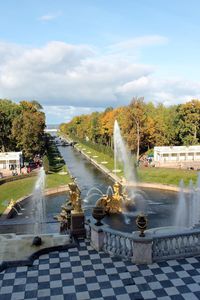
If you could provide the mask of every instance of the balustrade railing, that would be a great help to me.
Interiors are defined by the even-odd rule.
[[[152,249],[153,261],[159,261],[167,259],[182,258],[191,256],[200,255],[200,230],[193,230],[183,233],[169,234],[167,235],[153,236],[153,242]]]
[[[103,250],[108,253],[110,254],[119,256],[127,258],[131,258],[133,255],[133,235],[131,234],[125,233],[110,229],[111,228],[104,228],[104,237]]]
[[[168,259],[174,259],[187,257],[200,255],[200,229],[195,229],[184,232],[175,233],[167,234],[154,234],[149,232],[148,236],[148,240],[151,244],[152,254],[152,262],[161,261]],[[139,238],[138,236],[131,233],[127,233],[114,230],[109,227],[105,226],[101,226],[100,231],[103,232],[104,237],[101,249],[109,254],[118,256],[129,259],[132,259],[135,253],[137,253],[135,247],[139,245],[145,245],[148,241],[144,238]],[[91,236],[91,230],[95,230],[93,229],[94,224],[87,222],[87,236],[90,240]],[[144,253],[141,252],[142,257]]]

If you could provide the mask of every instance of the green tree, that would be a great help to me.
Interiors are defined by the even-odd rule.
[[[177,140],[179,140],[180,144],[187,145],[194,145],[200,143],[200,100],[199,100],[194,99],[189,102],[182,104],[177,107],[177,113],[175,121],[175,125],[177,129],[176,131],[177,135]]]
[[[5,99],[0,99],[0,150],[4,152],[7,151],[15,150],[16,145],[15,140],[12,136],[11,132],[12,130],[12,123],[14,119],[18,114],[19,112],[18,105],[9,100]]]

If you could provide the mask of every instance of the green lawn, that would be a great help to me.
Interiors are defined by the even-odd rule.
[[[20,198],[32,193],[37,176],[33,177],[30,177],[6,183],[0,185],[0,214],[5,210],[11,199],[15,201]],[[56,146],[52,145],[49,151],[50,172],[46,175],[45,188],[53,188],[58,187],[62,185],[66,185],[72,181],[63,159],[62,158]]]
[[[136,177],[139,181],[143,182],[154,183],[158,183],[168,185],[173,185],[178,186],[181,179],[183,179],[186,186],[187,185],[188,185],[191,179],[194,183],[197,181],[197,173],[199,172],[192,170],[187,170],[173,169],[159,168],[147,167],[145,168],[137,168],[136,171]],[[79,149],[95,160],[99,163],[103,161],[107,161],[108,163],[104,165],[107,168],[111,171],[114,169],[114,160],[107,155],[92,149],[78,142],[77,146]],[[116,174],[120,177],[123,177],[123,171],[119,173]],[[97,158],[93,158],[93,156],[98,156]],[[116,167],[120,169],[120,166],[119,165]],[[92,153],[87,153],[90,152]]]
[[[94,159],[97,162],[101,164],[101,162],[106,162],[108,163],[103,165],[111,171],[113,171],[114,167],[114,158],[113,160],[110,156],[95,150],[91,148],[80,143],[79,142],[76,146],[82,151],[90,157]],[[93,156],[98,156],[94,158]],[[90,152],[92,153],[87,153]]]
[[[20,198],[25,196],[31,194],[34,188],[35,180],[36,182],[37,177],[35,176],[36,177],[32,177],[14,181],[10,182],[0,185],[0,214],[5,210],[11,199],[15,201]],[[58,173],[51,173],[53,174],[48,174],[46,177],[46,188],[52,188],[67,184],[72,181],[71,176],[70,178],[69,174],[62,175]]]
[[[16,200],[31,193],[32,193],[36,179],[36,177],[31,177],[29,178],[23,179],[10,182],[0,185],[0,214],[4,211],[11,199]]]
[[[46,178],[46,188],[52,188],[57,187],[63,185],[67,185],[68,183],[72,181],[72,180],[69,174],[62,175],[58,173],[51,173],[53,174],[48,174]]]
[[[180,182],[181,179],[183,179],[186,186],[188,186],[191,179],[192,180],[194,184],[197,180],[197,171],[191,170],[172,169],[160,168],[154,168],[150,167],[146,168],[145,167],[141,168],[137,168],[137,176],[139,181],[151,183],[157,183],[170,185],[174,185],[178,186]]]

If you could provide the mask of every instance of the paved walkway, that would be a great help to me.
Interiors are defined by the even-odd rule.
[[[29,299],[34,300],[38,299],[43,300],[60,300],[64,299],[69,300],[99,299],[111,300],[118,299],[122,300],[131,299],[139,300],[146,299],[156,299],[163,300],[172,299],[176,300],[183,299],[189,300],[200,299],[200,258],[191,258],[179,260],[172,260],[160,263],[155,263],[151,265],[143,265],[137,266],[128,261],[118,258],[114,258],[104,253],[99,253],[92,249],[88,242],[80,241],[76,248],[72,248],[65,252],[53,252],[47,255],[40,256],[34,263],[33,267],[25,267],[9,268],[0,274],[0,300],[6,300],[10,299],[15,300]]]

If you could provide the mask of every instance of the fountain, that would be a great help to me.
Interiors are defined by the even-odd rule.
[[[106,195],[99,193],[100,197],[96,202],[96,207],[102,207],[107,215],[122,213],[125,223],[129,225],[131,215],[135,217],[141,213],[147,215],[154,213],[146,206],[151,202],[146,200],[146,198],[141,191],[136,188],[136,181],[135,177],[134,166],[128,153],[119,128],[117,121],[115,121],[114,126],[114,168],[115,176],[120,163],[120,168],[123,168],[125,180],[123,182],[123,189],[121,182],[115,182],[112,190],[112,187],[108,187]],[[183,181],[180,182],[180,189],[178,202],[178,206],[176,210],[175,220],[172,225],[176,228],[192,228],[196,226],[200,223],[200,172],[199,174],[196,188],[190,183],[189,193],[185,193]],[[87,195],[86,202],[92,196],[89,192]]]
[[[180,183],[180,189],[179,193],[178,202],[175,219],[175,225],[178,227],[183,227],[190,228],[199,227],[200,223],[200,174],[199,172],[196,187],[194,186],[192,181],[190,181],[189,188],[187,191],[184,191],[184,184],[182,180]]]
[[[134,170],[134,166],[131,160],[131,158],[126,148],[125,143],[121,134],[119,126],[117,120],[115,120],[114,125],[113,137],[114,141],[114,172],[116,175],[118,163],[121,163],[123,168],[125,179],[127,181],[134,183],[136,182]]]
[[[82,159],[81,155],[70,148],[65,148],[61,149],[67,164],[74,177],[76,177],[81,190],[84,203],[83,207],[86,218],[91,216],[91,208],[94,207],[96,200],[98,207],[101,203],[105,203],[104,207],[109,217],[105,217],[104,222],[114,229],[124,232],[128,232],[136,230],[135,221],[136,216],[141,212],[148,216],[148,228],[154,228],[171,226],[175,225],[173,214],[176,210],[177,194],[174,192],[154,190],[142,188],[141,191],[135,187],[134,165],[128,154],[120,132],[119,125],[115,121],[114,131],[115,151],[115,166],[112,168],[115,170],[119,169],[124,170],[124,180],[116,180],[114,187],[109,183],[109,179],[105,178],[102,174],[90,164]],[[59,213],[60,207],[67,197],[64,194],[62,199],[58,196],[50,196],[46,202],[47,206],[48,222],[45,229],[49,232],[58,231],[58,225],[53,220],[53,216]],[[28,232],[28,228],[32,226],[31,222],[34,217],[34,212],[31,216],[30,201],[28,201],[22,205],[27,210],[21,217],[13,214],[15,219],[7,221],[13,226],[13,232]],[[39,214],[36,219],[35,230],[30,232],[35,232],[36,236],[40,234],[38,229],[44,229],[43,221],[39,221]],[[64,230],[68,231],[67,218],[67,212],[62,206],[62,214],[59,220],[63,219]],[[192,210],[195,210],[195,201],[189,218],[192,218]],[[17,221],[21,222],[18,227],[13,225]],[[29,214],[29,220],[25,220],[27,214]],[[17,206],[18,213],[22,211]],[[22,223],[27,224],[26,229]],[[131,221],[131,226],[127,225]],[[186,226],[184,224],[177,226]]]
[[[33,212],[35,224],[34,225],[34,232],[35,236],[39,236],[44,230],[45,232],[45,224],[46,216],[45,201],[43,195],[43,193],[45,185],[45,172],[42,166],[39,171],[37,180],[35,184],[35,188],[34,189],[32,198]]]
[[[116,177],[117,170],[119,172],[118,165],[123,169],[124,178],[123,183],[123,189],[121,183],[117,181],[114,183],[113,188],[109,186],[105,195],[101,195],[99,199],[98,199],[96,203],[96,207],[103,207],[106,214],[122,213],[126,224],[130,222],[128,215],[130,211],[136,210],[136,206],[135,199],[138,198],[138,190],[129,187],[130,183],[134,186],[136,181],[135,178],[134,166],[132,162],[131,158],[126,148],[125,143],[122,137],[119,126],[117,120],[115,120],[114,125],[114,168],[113,173],[114,171]],[[85,201],[87,201],[90,196],[89,192]],[[139,208],[142,208],[144,213],[145,208],[140,206]]]

